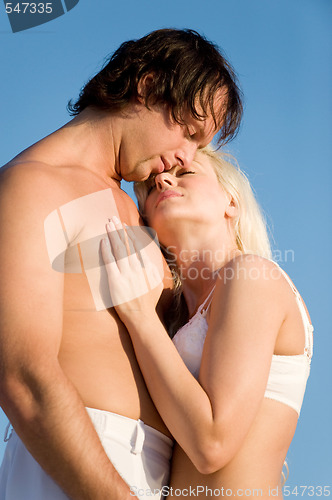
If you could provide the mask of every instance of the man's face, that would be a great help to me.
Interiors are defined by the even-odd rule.
[[[173,120],[166,106],[156,105],[148,109],[142,104],[135,104],[127,115],[122,137],[119,158],[118,172],[125,181],[142,181],[147,179],[150,175],[169,170],[176,165],[180,165],[184,167],[189,168],[198,148],[202,148],[210,142],[217,131],[212,116],[204,120],[197,120],[189,112],[184,125],[180,125]]]

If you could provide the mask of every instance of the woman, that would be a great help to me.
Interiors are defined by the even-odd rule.
[[[141,210],[149,226],[155,230],[161,243],[174,258],[181,281],[181,292],[186,304],[188,320],[171,340],[154,310],[162,288],[158,285],[150,292],[115,307],[129,331],[141,369],[150,393],[158,410],[177,443],[174,451],[169,496],[179,498],[194,495],[204,498],[215,496],[282,498],[281,481],[283,464],[296,427],[309,372],[312,352],[312,326],[301,297],[288,277],[270,258],[270,250],[264,222],[247,180],[240,171],[207,147],[198,153],[190,171],[179,165],[138,186],[137,192]],[[103,241],[102,252],[108,271],[110,290],[121,291],[147,279],[135,250],[135,239],[130,228],[124,228],[118,220],[111,220],[107,227],[109,239]],[[128,259],[119,259],[125,248],[130,250]]]

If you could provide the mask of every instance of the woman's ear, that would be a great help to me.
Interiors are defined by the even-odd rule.
[[[142,76],[138,82],[137,87],[137,97],[139,101],[140,102],[144,104],[146,99],[146,97],[153,83],[154,77],[154,73],[148,73],[143,76]]]
[[[229,202],[225,212],[228,217],[231,218],[238,216],[238,207],[233,197],[229,195]]]

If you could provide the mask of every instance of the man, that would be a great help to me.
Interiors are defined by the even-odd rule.
[[[205,146],[219,129],[222,142],[234,135],[240,122],[242,108],[232,69],[212,44],[192,30],[164,30],[155,31],[139,40],[126,42],[115,52],[108,63],[83,89],[77,103],[69,106],[75,118],[63,127],[15,157],[1,172],[0,215],[1,242],[0,253],[1,284],[0,293],[0,402],[14,429],[8,443],[0,478],[0,500],[47,500],[71,498],[75,500],[113,500],[134,498],[127,485],[143,488],[140,498],[153,496],[147,489],[166,483],[171,445],[168,431],[153,405],[138,367],[128,334],[112,308],[114,301],[105,287],[105,276],[100,256],[100,244],[108,218],[116,216],[129,225],[139,227],[140,221],[135,204],[120,187],[120,180],[144,180],[151,174],[167,170],[178,164],[189,167],[197,148]],[[146,250],[145,259],[154,253],[142,237],[142,252]],[[169,274],[165,272],[164,284],[166,289],[171,287]],[[152,448],[157,455],[148,456]]]

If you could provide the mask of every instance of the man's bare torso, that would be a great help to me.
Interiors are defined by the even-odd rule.
[[[46,242],[51,265],[55,272],[64,273],[63,316],[63,330],[58,359],[64,373],[76,388],[85,406],[113,412],[135,419],[139,419],[167,435],[168,431],[161,419],[149,395],[137,362],[129,335],[114,311],[104,299],[100,284],[100,260],[98,249],[108,218],[117,215],[122,221],[131,226],[139,226],[139,214],[133,201],[125,192],[121,190],[117,181],[110,179],[106,181],[94,173],[82,168],[61,165],[57,166],[38,163],[28,150],[27,156],[23,153],[9,164],[9,168],[32,169],[31,183],[38,170],[49,179],[49,192],[44,192],[43,196],[52,197],[55,189],[62,193],[56,198],[60,206],[54,206],[44,221]],[[170,277],[166,275],[165,282],[171,282]],[[68,256],[65,245],[71,248]]]

